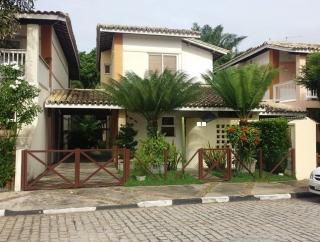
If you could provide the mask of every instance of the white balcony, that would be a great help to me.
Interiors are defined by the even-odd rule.
[[[308,100],[313,99],[318,99],[316,91],[311,90],[307,89],[306,95],[306,99]]]
[[[22,66],[26,63],[25,62],[26,50],[20,49],[0,49],[0,64],[11,64],[16,63]]]
[[[296,82],[294,81],[289,81],[277,84],[276,83],[273,87],[274,99],[275,102],[283,102],[292,101],[296,101],[297,96],[296,91]]]

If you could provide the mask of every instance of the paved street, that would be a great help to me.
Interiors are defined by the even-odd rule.
[[[0,218],[0,241],[253,241],[320,241],[320,197],[312,200],[298,200],[294,199],[274,201],[250,201],[213,204],[186,205],[169,207],[102,211],[83,213],[5,217]]]

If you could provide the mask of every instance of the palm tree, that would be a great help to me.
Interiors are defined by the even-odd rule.
[[[174,73],[168,70],[164,70],[162,73],[150,72],[143,78],[142,78],[133,72],[129,72],[118,81],[116,80],[111,80],[107,86],[106,91],[116,103],[131,112],[138,113],[146,119],[147,125],[148,136],[153,137],[157,136],[158,126],[158,120],[162,114],[170,112],[179,107],[181,107],[195,98],[198,93],[199,88],[199,84],[194,82],[193,78],[189,78],[185,73],[179,71]]]
[[[232,67],[216,72],[210,72],[202,75],[203,77],[212,88],[223,100],[226,106],[233,109],[237,114],[240,119],[240,125],[246,125],[249,117],[253,109],[257,108],[271,82],[277,73],[277,70],[269,66],[261,66],[254,64],[250,64],[238,68],[236,67]]]
[[[218,65],[219,65],[224,63],[230,60],[238,54],[237,46],[247,37],[245,36],[239,36],[235,34],[231,33],[226,33],[224,32],[224,28],[222,25],[218,25],[214,27],[212,27],[209,25],[200,26],[196,23],[194,23],[192,29],[192,30],[199,31],[201,35],[201,40],[208,43],[224,48],[230,50],[230,52],[226,55],[220,58],[213,64]]]

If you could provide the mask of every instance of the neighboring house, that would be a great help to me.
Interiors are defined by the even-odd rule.
[[[79,78],[79,61],[77,48],[72,29],[70,20],[67,14],[56,12],[30,11],[32,12],[20,13],[17,17],[20,24],[20,28],[14,36],[10,39],[5,40],[0,48],[0,64],[7,63],[17,63],[23,66],[26,80],[36,86],[40,89],[40,94],[36,102],[44,109],[33,122],[33,124],[28,126],[23,129],[18,139],[17,145],[17,149],[23,148],[41,150],[45,150],[51,147],[57,138],[58,132],[50,128],[50,123],[55,122],[52,111],[44,108],[45,101],[52,91],[56,89],[68,89],[70,86],[70,80]],[[39,166],[34,166],[29,169],[29,176],[33,177],[39,173],[45,167]]]
[[[273,81],[265,95],[264,99],[269,105],[273,105],[276,103],[281,103],[286,105],[295,109],[298,108],[307,113],[307,116],[319,123],[320,121],[320,103],[317,99],[316,93],[311,91],[300,85],[297,85],[296,81],[300,74],[301,69],[306,63],[307,55],[314,52],[320,52],[320,44],[296,43],[282,42],[268,41],[256,47],[249,49],[220,67],[218,68],[221,69],[233,66],[237,66],[252,63],[264,65],[268,64],[278,69],[279,73]],[[317,132],[317,143],[320,143],[320,131],[318,125]],[[320,152],[320,145],[318,145],[318,152]]]
[[[309,53],[317,52],[320,51],[320,44],[295,43],[283,42],[268,41],[256,47],[249,49],[220,67],[217,67],[220,69],[232,66],[237,66],[252,63],[264,65],[270,65],[278,69],[279,73],[272,83],[263,100],[269,100],[276,102],[284,103],[290,106],[302,108],[303,110],[308,111],[311,109],[318,109],[320,106],[315,93],[302,86],[296,84],[297,77],[300,75],[301,68],[306,64],[306,58]]]

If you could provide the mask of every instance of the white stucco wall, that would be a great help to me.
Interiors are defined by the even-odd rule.
[[[209,52],[194,46],[187,45],[182,43],[181,38],[161,36],[145,36],[128,34],[123,34],[123,75],[128,71],[133,71],[139,75],[144,76],[149,67],[149,54],[154,53],[171,54],[177,56],[177,69],[185,71],[192,77],[197,77],[197,80],[200,80],[200,74],[212,69],[212,54]]]
[[[296,174],[297,181],[298,180],[308,179],[312,170],[316,168],[316,122],[308,118],[304,118],[306,119],[290,121],[289,124],[291,129],[291,133],[292,145],[295,150]]]
[[[217,143],[216,142],[217,132],[216,125],[227,125],[225,124],[233,125],[238,124],[239,120],[235,118],[221,118],[208,122],[205,127],[201,126],[197,126],[197,122],[202,122],[201,118],[186,118],[186,156],[187,162],[192,157],[199,148],[204,148],[208,147],[209,142],[211,147],[216,147]],[[195,156],[190,164],[187,168],[196,168],[198,164],[198,156]]]
[[[39,106],[43,108],[45,100],[49,94],[48,86],[47,85],[49,82],[49,71],[44,69],[46,68],[39,56],[40,51],[39,42],[40,29],[38,25],[29,24],[27,27],[27,41],[26,62],[25,75],[28,82],[34,85],[40,89],[40,93],[38,97],[34,100]],[[17,149],[34,149],[41,150],[46,149],[46,134],[45,115],[42,111],[35,119],[32,124],[24,127],[19,136],[17,142]],[[44,166],[34,159],[29,156],[28,163],[28,178],[30,179],[35,177],[39,174],[44,170]],[[17,165],[16,169],[17,175],[21,173],[19,170],[21,167],[19,161],[16,161]],[[40,154],[37,156],[41,159],[45,160],[45,154]],[[18,155],[16,159],[20,159]]]
[[[265,52],[260,54],[242,63],[241,65],[253,63],[260,65],[266,65],[270,64],[269,57],[269,51],[267,51]]]
[[[182,151],[182,143],[181,120],[182,116],[181,113],[177,112],[173,112],[162,116],[163,117],[174,117],[175,127],[175,137],[166,137],[167,141],[170,143],[174,143],[179,151]],[[127,122],[135,124],[134,125],[134,129],[138,131],[138,133],[136,137],[137,142],[138,141],[147,137],[147,130],[146,128],[147,124],[144,118],[140,116],[137,114],[132,113],[128,113],[127,116]],[[161,117],[158,121],[158,126],[160,130],[161,127]]]
[[[213,67],[212,54],[209,52],[194,46],[185,44],[186,43],[182,43],[182,50],[181,67],[190,77],[194,77],[195,81],[204,82],[204,81],[201,76],[201,74],[205,73],[209,70],[212,70]]]
[[[60,43],[54,30],[52,32],[52,90],[57,89],[68,88],[69,84],[69,73],[67,61],[65,57],[64,53],[61,47]]]

